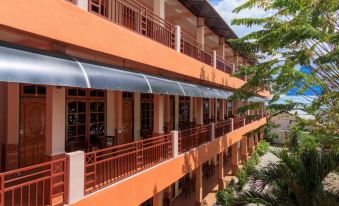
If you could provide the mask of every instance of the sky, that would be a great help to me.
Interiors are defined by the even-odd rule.
[[[251,17],[263,17],[268,14],[267,13],[261,9],[257,8],[254,8],[250,10],[245,10],[237,14],[231,12],[236,8],[245,2],[247,1],[245,0],[209,0],[209,1],[218,12],[232,28],[235,33],[240,37],[259,29],[261,27],[257,26],[256,26],[249,28],[245,26],[237,26],[231,25],[231,23],[232,19],[236,18]]]

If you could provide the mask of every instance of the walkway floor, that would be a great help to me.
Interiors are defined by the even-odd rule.
[[[218,190],[218,172],[216,167],[216,171],[215,174],[208,179],[204,178],[203,179],[203,205],[210,206],[212,206],[216,201],[216,194]],[[194,206],[195,204],[195,192],[192,192],[189,196],[185,197],[184,195],[181,195],[175,199],[172,205],[175,206]],[[227,164],[227,166],[224,166],[224,171],[225,177],[224,175],[224,180],[229,182],[234,176],[231,175],[231,169],[230,164]]]

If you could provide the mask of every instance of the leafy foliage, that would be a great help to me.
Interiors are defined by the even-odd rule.
[[[325,154],[320,153],[315,150],[304,151],[302,154],[298,155],[291,153],[286,150],[279,149],[272,152],[279,158],[279,162],[270,162],[265,166],[255,168],[254,171],[250,177],[250,183],[255,186],[249,190],[240,192],[232,201],[232,205],[243,205],[251,203],[258,203],[262,205],[312,205],[337,205],[339,202],[339,196],[338,191],[334,191],[326,189],[324,183],[325,177],[331,172],[339,168],[339,154],[336,150]]]
[[[269,143],[264,140],[262,141],[260,141],[257,146],[256,151],[260,156],[264,155],[267,151],[268,153],[269,147]]]
[[[315,119],[306,121],[305,124],[311,125],[318,133],[335,134],[339,134],[339,94],[338,90],[339,82],[339,72],[338,68],[339,62],[339,20],[338,16],[339,4],[338,0],[249,0],[233,11],[238,12],[256,7],[264,9],[268,14],[262,18],[250,18],[234,19],[232,23],[236,25],[245,25],[249,27],[258,25],[263,26],[261,30],[253,32],[239,39],[230,40],[229,42],[238,52],[249,55],[256,54],[259,61],[258,64],[245,67],[243,65],[237,75],[249,75],[248,82],[239,90],[235,93],[234,98],[247,99],[256,94],[264,89],[272,92],[273,96],[271,103],[279,99],[280,95],[285,93],[290,89],[295,88],[299,88],[298,93],[302,94],[307,89],[312,91],[317,98],[314,99],[304,98],[309,104],[303,106],[306,111],[316,117]],[[294,68],[303,65],[311,69],[311,74],[304,74]],[[314,89],[314,85],[321,87],[322,93],[320,93]]]

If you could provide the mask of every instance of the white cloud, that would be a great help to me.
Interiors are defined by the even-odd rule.
[[[260,29],[262,27],[258,26],[253,26],[249,28],[245,26],[239,26],[231,25],[231,23],[232,19],[237,18],[242,18],[253,17],[251,18],[263,17],[267,15],[267,14],[263,9],[257,8],[253,8],[250,10],[244,10],[237,14],[232,12],[235,8],[247,1],[245,0],[222,0],[218,2],[213,2],[214,4],[213,6],[224,19],[232,28],[235,33],[240,37],[241,37],[252,32]]]

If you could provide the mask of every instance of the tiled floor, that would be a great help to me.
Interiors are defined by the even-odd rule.
[[[203,178],[203,205],[210,206],[217,201],[215,197],[218,190],[218,180],[217,175],[218,177],[218,171],[216,167],[216,171],[214,175],[208,179]],[[173,206],[195,206],[195,192],[192,192],[188,197],[184,197],[184,195],[181,195],[173,201]],[[234,176],[231,175],[231,171],[230,164],[226,165],[228,166],[224,166],[224,178],[226,181],[230,181]]]

